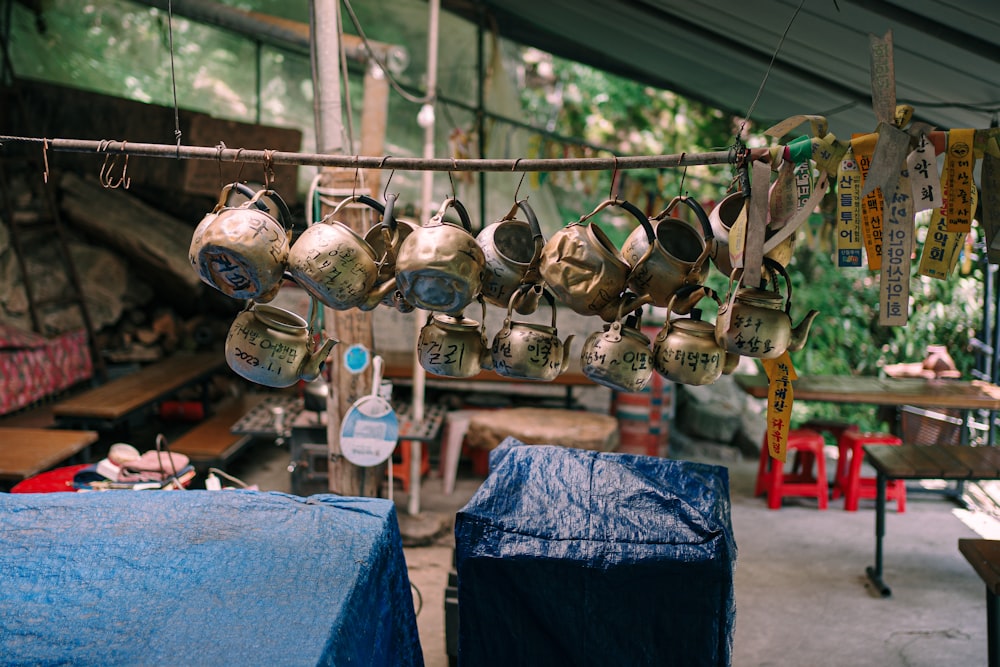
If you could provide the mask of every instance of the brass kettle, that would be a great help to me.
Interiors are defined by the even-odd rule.
[[[799,351],[805,346],[810,327],[818,312],[812,309],[796,327],[792,326],[790,314],[792,289],[791,281],[784,267],[778,262],[765,256],[764,266],[770,274],[775,285],[775,290],[766,290],[766,281],[762,281],[760,287],[739,287],[735,277],[743,271],[736,268],[730,278],[729,295],[720,307],[715,327],[715,336],[718,344],[728,351],[749,357],[771,359],[779,357],[786,351]],[[786,286],[786,296],[782,297],[776,286],[778,274],[783,278]]]
[[[519,290],[522,284],[530,285],[541,281],[538,271],[544,240],[536,215],[525,199],[516,202],[505,216],[484,228],[477,236],[477,243],[483,251],[485,260],[482,287],[482,296],[487,302],[500,307],[507,307],[511,294],[518,293],[519,297],[513,308],[523,315],[531,314],[537,307],[539,290]],[[515,218],[518,208],[525,214],[526,222]]]
[[[455,378],[467,378],[475,376],[482,370],[493,370],[492,358],[485,334],[485,302],[483,308],[483,321],[479,322],[466,318],[461,312],[456,315],[428,313],[425,325],[420,331],[417,342],[417,353],[418,361],[425,370],[439,376]]]
[[[628,285],[637,294],[650,296],[653,306],[666,307],[675,292],[686,285],[700,285],[708,273],[710,256],[716,247],[711,226],[707,214],[697,201],[689,197],[683,196],[674,198],[665,209],[649,220],[655,227],[655,239],[650,243],[643,228],[636,228],[628,237],[622,247],[622,255],[631,266]],[[693,211],[702,229],[701,233],[687,221],[670,215],[681,202]],[[683,314],[689,312],[675,303],[676,312]]]
[[[189,261],[203,282],[233,298],[242,299],[254,299],[260,302],[270,301],[276,296],[284,276],[290,246],[284,226],[291,224],[291,216],[284,202],[274,191],[264,189],[255,193],[244,184],[234,183],[224,187],[213,211],[203,217],[193,233],[188,253]],[[229,200],[233,190],[249,198],[239,206],[229,206]],[[278,210],[280,221],[270,214],[261,198],[266,196]]]
[[[616,320],[604,326],[603,330],[592,333],[585,341],[581,353],[582,372],[594,382],[620,392],[635,393],[643,391],[650,382],[654,368],[649,338],[641,331],[641,308],[623,320],[621,309]]]
[[[556,323],[556,307],[552,295],[538,286],[528,288],[542,293],[551,307],[551,326],[527,322],[512,321],[512,313],[515,303],[525,289],[516,291],[510,296],[505,320],[501,329],[494,337],[491,348],[493,367],[498,374],[506,377],[529,380],[551,381],[568,369],[570,347],[574,336],[570,335],[564,342],[559,339]]]
[[[348,225],[336,219],[343,208],[350,203],[357,201],[377,211],[382,217],[381,227],[392,229],[394,195],[389,195],[385,206],[365,195],[353,195],[340,201],[332,212],[300,234],[291,247],[288,257],[288,271],[295,281],[309,294],[323,304],[336,310],[347,310],[355,307],[364,310],[371,310],[379,304],[385,296],[395,289],[395,279],[391,278],[378,285],[380,258],[366,241]]]
[[[668,306],[665,324],[656,337],[653,346],[653,356],[655,369],[667,379],[684,384],[697,386],[714,383],[724,372],[735,370],[740,355],[727,352],[715,339],[715,325],[701,320],[701,310],[692,307],[689,318],[671,318],[675,301],[683,296],[683,291],[674,296]],[[721,301],[715,291],[698,285],[687,288],[710,296],[721,305]]]
[[[420,308],[447,313],[459,313],[480,294],[485,256],[471,232],[471,222],[464,206],[455,197],[445,200],[438,211],[425,226],[416,228],[402,241],[396,259],[396,273],[397,287],[406,302]],[[454,208],[459,215],[461,226],[444,221],[444,216],[448,208]]]
[[[626,313],[632,310],[639,297],[626,291],[631,269],[629,265],[600,228],[586,222],[608,206],[616,206],[625,210],[638,220],[647,237],[647,251],[640,263],[652,253],[655,235],[649,219],[631,203],[615,198],[603,201],[592,211],[553,234],[543,247],[540,265],[540,273],[546,285],[560,301],[581,315],[597,315],[608,322],[615,320],[623,301]]]
[[[269,305],[256,304],[250,301],[246,309],[237,316],[231,325],[225,344],[225,357],[232,370],[246,379],[261,385],[278,388],[291,386],[300,380],[309,382],[318,378],[333,347],[339,341],[327,338],[317,349],[313,348],[312,335],[305,319],[293,312]]]

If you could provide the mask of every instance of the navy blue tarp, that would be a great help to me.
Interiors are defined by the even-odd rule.
[[[0,494],[0,660],[3,664],[198,665],[336,665],[390,666],[423,664],[408,579],[394,506],[387,500],[320,495],[304,498],[284,494],[243,491],[115,491],[95,493]]]
[[[605,453],[551,446],[525,445],[510,437],[490,454],[490,475],[456,519],[456,563],[458,575],[459,661],[461,665],[595,665],[717,666],[730,664],[735,613],[733,582],[736,548],[731,528],[727,470],[722,467],[636,455]]]

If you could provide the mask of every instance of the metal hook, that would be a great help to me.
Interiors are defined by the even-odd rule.
[[[115,181],[112,174],[114,170],[117,166],[120,153],[111,154],[107,152],[109,147],[113,142],[110,140],[101,140],[97,151],[105,153],[105,158],[99,174],[99,180],[103,188],[112,189],[116,189],[124,184],[126,190],[130,185],[130,178],[127,178],[127,171],[128,155],[126,154],[120,177]],[[122,141],[121,151],[124,152],[126,142]]]
[[[264,190],[270,190],[274,180],[273,155],[275,150],[267,149],[263,149],[264,159]]]
[[[44,183],[48,184],[49,175],[48,152],[48,139],[44,137],[43,142],[43,160],[44,166],[43,179]]]
[[[355,154],[354,159],[355,167],[354,176],[352,184],[352,199],[356,199],[356,195],[359,182],[360,178],[359,156]]]
[[[614,192],[616,183],[619,173],[618,160],[617,155],[611,155],[614,162],[613,172],[611,178],[608,197],[609,200],[615,200]]]
[[[219,172],[219,184],[220,190],[224,185],[222,166],[222,154],[226,147],[225,143],[221,140],[217,146],[216,144],[218,170]]]
[[[122,173],[117,185],[119,186],[123,186],[126,190],[130,188],[131,178],[127,174],[127,170],[129,159],[129,155],[126,151],[126,141],[122,139],[121,146],[121,150],[124,155],[124,162],[122,168]]]
[[[454,180],[452,171],[447,171],[451,187],[452,199],[457,200],[457,193]],[[454,158],[453,161],[454,164]]]
[[[384,187],[382,196],[382,200],[385,201],[387,200],[388,189],[395,172],[395,169],[391,170]],[[382,164],[386,159],[384,156],[380,163],[379,167],[381,170]]]
[[[245,166],[245,162],[241,162],[241,155],[244,149],[245,148],[241,147],[237,149],[236,154],[233,159],[233,162],[240,162],[240,166],[235,180],[234,182],[240,182],[241,180],[242,172]]]
[[[684,196],[684,185],[686,178],[688,167],[685,165],[683,168],[678,190],[678,196]],[[679,162],[683,160],[684,154],[682,152]]]
[[[515,203],[520,201],[519,194],[520,188],[526,176],[526,172],[522,172],[515,192],[514,199]]]

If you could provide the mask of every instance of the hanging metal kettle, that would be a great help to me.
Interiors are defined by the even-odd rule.
[[[284,276],[289,249],[285,225],[291,224],[291,215],[282,199],[272,190],[263,189],[255,193],[248,187],[239,183],[233,183],[223,188],[218,202],[213,211],[204,217],[193,233],[188,253],[189,261],[203,282],[235,299],[253,299],[263,303],[276,297]],[[238,206],[229,206],[228,201],[233,190],[250,198]],[[265,196],[276,205],[281,222],[270,214],[261,199]]]
[[[641,392],[648,386],[654,369],[649,337],[641,332],[641,309],[637,309],[623,321],[621,309],[616,320],[604,326],[604,330],[592,333],[585,341],[581,353],[582,372],[594,382],[617,391],[630,393]]]
[[[631,270],[629,265],[600,228],[593,224],[586,224],[589,219],[610,205],[620,207],[635,217],[645,231],[650,253],[655,239],[654,231],[647,217],[629,202],[615,198],[603,201],[592,211],[553,234],[544,246],[540,263],[540,272],[545,283],[557,299],[581,315],[596,315],[609,322],[615,320],[621,301],[625,301],[625,312],[630,311],[629,304],[635,303],[639,297],[625,292]]]
[[[492,370],[493,364],[485,334],[485,302],[483,308],[483,321],[479,322],[464,317],[462,313],[456,315],[428,313],[426,321],[419,334],[417,342],[417,355],[420,365],[428,372],[439,376],[455,378],[466,378],[475,376],[483,369]]]
[[[676,294],[668,305],[665,324],[655,338],[653,345],[653,357],[656,370],[667,379],[687,385],[702,385],[714,383],[727,368],[731,371],[738,361],[738,355],[730,355],[715,339],[715,325],[701,320],[701,310],[692,307],[689,318],[671,318],[673,304],[681,296]],[[721,305],[721,301],[714,290],[697,286],[691,289],[701,290]]]
[[[378,274],[375,285],[386,285],[391,282],[394,288],[380,291],[386,291],[380,303],[405,313],[412,312],[415,307],[405,301],[396,286],[396,259],[400,244],[419,226],[414,223],[398,217],[394,208],[390,214],[390,206],[394,206],[397,200],[397,194],[386,194],[386,211],[383,217],[383,224],[370,228],[364,237],[376,256],[380,258],[378,265]]]
[[[511,294],[507,308],[507,315],[500,330],[493,339],[491,353],[493,369],[501,376],[529,380],[551,381],[567,370],[569,365],[569,353],[573,335],[568,336],[564,342],[559,339],[556,323],[556,307],[552,295],[538,286],[527,288],[541,292],[551,308],[551,325],[512,321],[512,314],[515,303],[523,289]]]
[[[518,293],[519,297],[513,308],[523,315],[531,314],[537,307],[539,290],[519,290],[520,285],[537,283],[540,279],[538,267],[544,245],[544,241],[536,215],[525,199],[516,202],[505,216],[484,228],[477,236],[476,240],[484,255],[484,265],[482,295],[487,302],[499,307],[507,307],[512,294]],[[515,218],[518,209],[524,212],[527,222]]]
[[[319,377],[332,348],[339,341],[328,339],[317,349],[313,350],[312,337],[305,319],[293,312],[277,307],[251,302],[232,322],[225,344],[225,358],[232,370],[246,379],[261,385],[278,388],[291,386],[300,380],[311,381]]]
[[[376,283],[379,273],[379,258],[365,240],[349,226],[336,218],[349,203],[358,202],[370,207],[383,216],[381,226],[391,226],[394,198],[389,199],[386,207],[367,195],[352,195],[339,202],[332,212],[300,234],[291,247],[288,257],[288,271],[295,281],[312,296],[325,305],[336,310],[345,310],[356,307],[365,310],[372,310],[395,286],[394,278],[381,285]]]
[[[689,197],[683,196],[674,198],[665,209],[649,220],[655,227],[655,239],[650,242],[644,229],[636,228],[628,237],[622,247],[622,255],[631,266],[628,285],[636,294],[648,294],[654,306],[665,308],[677,290],[686,285],[700,285],[704,280],[709,270],[708,259],[716,247],[708,217],[697,201]],[[686,221],[670,215],[679,203],[683,203],[693,211],[702,228],[702,234]],[[681,314],[688,312],[677,304],[677,312]]]
[[[401,243],[396,260],[397,287],[407,303],[427,310],[448,313],[459,313],[474,300],[481,290],[484,255],[471,232],[471,222],[464,206],[455,197],[445,200],[438,211],[425,226],[416,228]],[[446,222],[443,217],[448,208],[454,207],[461,221],[461,226]]]
[[[750,357],[770,359],[779,357],[786,351],[798,351],[805,345],[811,325],[818,312],[812,309],[796,327],[792,326],[790,317],[792,286],[787,272],[780,262],[764,257],[764,265],[770,274],[775,285],[774,291],[765,289],[767,281],[762,281],[760,288],[750,287],[738,287],[736,276],[742,273],[742,269],[735,269],[730,279],[729,294],[720,308],[715,327],[715,336],[718,344],[728,351]],[[786,287],[786,296],[782,297],[777,288],[777,275],[783,277]]]

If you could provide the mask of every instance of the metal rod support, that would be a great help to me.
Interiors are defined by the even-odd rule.
[[[349,168],[414,171],[448,171],[537,172],[603,170],[622,170],[732,164],[735,159],[734,151],[723,151],[666,155],[580,158],[456,159],[321,154],[253,149],[141,143],[124,141],[60,139],[47,139],[34,137],[0,136],[0,148],[8,144],[29,144],[55,152],[73,152],[183,159],[194,159],[281,165],[306,165]],[[767,148],[750,150],[749,159],[754,160],[768,157]]]

